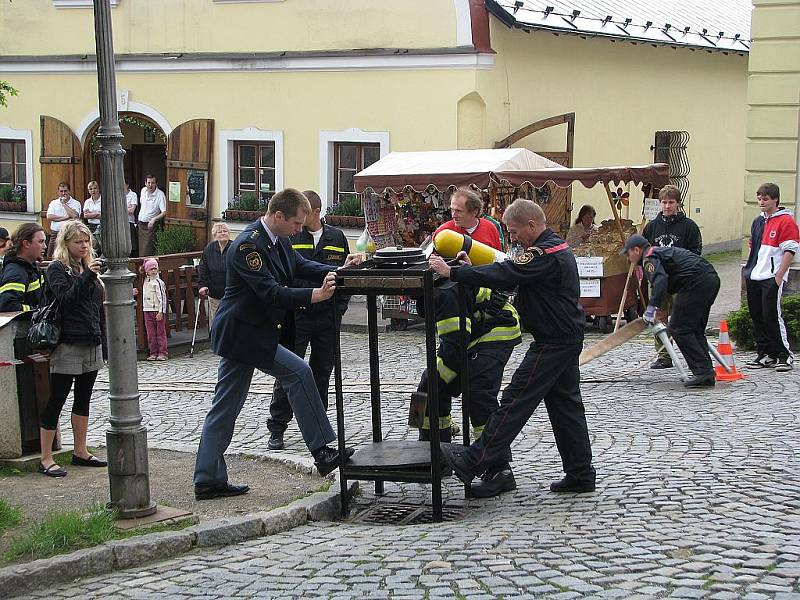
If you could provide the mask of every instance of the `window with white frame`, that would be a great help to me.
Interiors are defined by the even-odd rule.
[[[332,200],[333,206],[337,205],[349,196],[355,195],[354,180],[354,175],[377,161],[380,157],[380,143],[364,143],[336,142],[334,146],[334,194]]]
[[[26,171],[25,148],[25,142],[18,140],[0,140],[0,185],[9,185],[13,187],[17,185],[23,185],[27,184]]]
[[[234,194],[241,198],[242,194],[251,193],[262,203],[266,203],[276,191],[276,149],[274,141],[236,141],[234,145]]]

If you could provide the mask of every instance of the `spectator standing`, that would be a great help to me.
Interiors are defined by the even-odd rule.
[[[661,210],[654,219],[645,226],[643,235],[652,247],[674,247],[686,249],[699,256],[702,251],[702,238],[699,228],[695,222],[686,216],[682,209],[682,202],[680,190],[675,185],[667,185],[659,191],[659,198]],[[672,368],[672,361],[665,348],[661,345],[660,340],[655,340],[655,347],[658,352],[658,357],[651,365],[652,369]],[[656,315],[657,319],[666,324],[675,299],[675,294],[668,294],[662,302]]]
[[[156,228],[166,215],[166,198],[163,191],[157,187],[157,178],[150,174],[145,177],[145,187],[141,189],[140,199],[140,208],[138,218],[138,227],[139,257],[152,256],[154,252],[155,234]]]
[[[90,399],[98,372],[103,365],[101,346],[102,333],[100,315],[102,308],[102,286],[97,276],[103,263],[95,257],[91,232],[83,222],[74,220],[64,224],[57,237],[53,263],[49,265],[46,275],[48,295],[59,302],[61,318],[61,331],[60,342],[50,355],[50,397],[41,417],[40,431],[41,457],[38,470],[48,477],[64,477],[68,472],[53,461],[52,446],[61,412],[71,389],[74,396],[71,419],[74,441],[72,466],[105,467],[108,463],[95,457],[89,452],[86,444]]]
[[[99,185],[96,181],[90,181],[87,186],[89,197],[84,201],[83,210],[83,215],[87,222],[90,231],[95,234],[100,224],[101,210],[101,197]]]
[[[18,228],[11,237],[4,256],[2,275],[0,275],[0,312],[25,311],[35,310],[39,305],[44,281],[37,264],[42,258],[47,247],[44,229],[36,223],[25,223]]]
[[[124,183],[126,198],[126,202],[129,225],[130,229],[131,249],[130,257],[138,257],[138,235],[136,225],[136,209],[138,205],[138,198],[135,192],[131,190],[127,181]]]
[[[743,270],[749,311],[751,315],[758,356],[747,365],[757,367],[774,367],[777,372],[792,371],[793,356],[790,351],[784,322],[781,311],[781,299],[784,283],[788,278],[788,271],[795,255],[800,249],[797,224],[791,212],[779,207],[780,197],[779,187],[773,183],[765,183],[757,189],[757,199],[761,214],[755,218],[751,226],[750,252]]]
[[[56,239],[58,232],[65,221],[77,219],[81,217],[81,203],[71,196],[70,191],[70,184],[65,181],[61,181],[58,186],[59,197],[49,203],[46,216],[49,222],[51,233],[47,249],[47,259],[52,258],[55,247]]]
[[[590,205],[583,205],[580,210],[577,218],[574,224],[568,231],[566,240],[571,248],[575,248],[587,241],[596,230],[595,222],[596,210]]]
[[[155,258],[149,258],[144,262],[145,280],[143,285],[142,300],[144,319],[147,334],[149,353],[147,360],[152,361],[156,360],[161,361],[167,360],[166,316],[168,308],[165,282],[159,277],[159,264]]]
[[[0,273],[2,272],[3,262],[6,253],[10,245],[9,234],[7,229],[0,227]]]
[[[205,248],[202,254],[198,268],[198,276],[199,294],[202,299],[208,298],[209,309],[208,314],[209,330],[212,328],[213,319],[225,290],[226,276],[226,255],[229,247],[230,237],[230,230],[227,224],[223,222],[217,222],[212,227],[212,240]]]
[[[450,198],[450,206],[452,219],[444,223],[434,231],[434,237],[440,230],[449,229],[462,234],[470,235],[472,238],[498,250],[503,251],[498,230],[492,222],[480,216],[483,209],[483,202],[480,195],[472,190],[463,187],[455,190]]]

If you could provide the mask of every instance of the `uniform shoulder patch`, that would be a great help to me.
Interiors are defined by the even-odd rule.
[[[524,265],[529,263],[536,258],[544,255],[544,251],[540,248],[536,246],[531,246],[526,249],[524,253],[521,254],[514,259],[515,264]]]
[[[237,249],[241,252],[245,252],[249,250],[255,250],[257,246],[253,243],[242,243]]]
[[[254,271],[259,271],[262,267],[262,259],[259,253],[254,251],[248,254],[245,258],[247,264],[250,269]]]
[[[655,264],[651,261],[647,261],[644,266],[644,268],[646,272],[651,274],[655,272]]]

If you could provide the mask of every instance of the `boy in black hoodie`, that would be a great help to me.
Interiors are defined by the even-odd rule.
[[[702,249],[702,238],[699,228],[696,223],[685,215],[681,208],[681,192],[675,185],[667,185],[660,190],[659,197],[661,210],[655,218],[646,225],[643,231],[643,235],[652,246],[663,247],[674,247],[683,248],[697,255],[701,255]],[[658,352],[658,358],[650,365],[654,369],[672,368],[672,362],[665,348],[656,340],[655,344]],[[671,295],[663,302],[657,315],[659,321],[666,323],[675,296]]]

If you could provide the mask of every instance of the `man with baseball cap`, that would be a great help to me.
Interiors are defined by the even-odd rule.
[[[715,375],[708,348],[705,332],[711,307],[719,291],[720,280],[712,265],[700,256],[684,248],[651,246],[646,238],[638,234],[633,234],[627,239],[621,254],[627,255],[630,262],[635,265],[641,263],[652,290],[648,305],[643,317],[645,321],[651,324],[655,322],[657,310],[670,294],[676,294],[669,323],[669,328],[693,375],[684,385],[688,387],[714,387]]]

